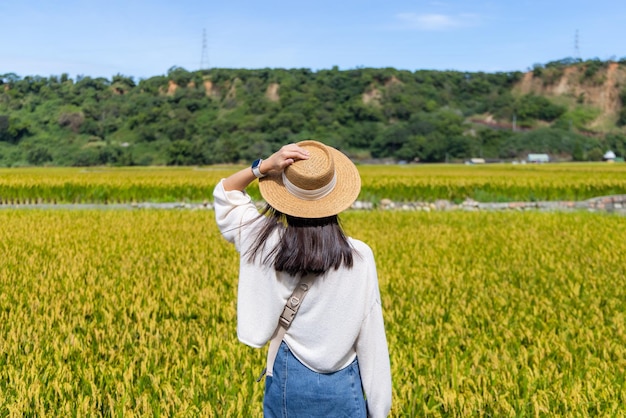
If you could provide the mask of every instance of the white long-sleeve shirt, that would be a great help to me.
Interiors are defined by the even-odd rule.
[[[390,364],[382,313],[376,266],[372,251],[368,245],[358,240],[347,238],[356,251],[352,269],[341,267],[337,270],[332,269],[315,280],[285,336],[284,340],[295,357],[310,369],[320,373],[334,372],[347,366],[357,357],[370,417],[386,417],[390,412],[392,395]],[[250,198],[244,191],[225,191],[221,181],[214,190],[214,201],[216,221],[223,236],[235,246],[240,255],[240,266],[237,308],[237,331],[239,340],[249,346],[259,348],[265,345],[271,338],[288,297],[291,295],[299,279],[258,262],[250,263],[246,253],[253,244],[263,220]],[[274,233],[267,241],[262,256],[256,259],[261,260],[278,242],[278,233]]]

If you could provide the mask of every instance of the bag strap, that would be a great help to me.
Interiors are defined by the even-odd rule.
[[[303,300],[311,286],[314,279],[313,275],[308,275],[301,278],[298,284],[287,301],[279,318],[277,326],[271,339],[267,357],[266,367],[257,380],[258,383],[266,373],[270,378],[273,374],[273,366],[281,343],[287,330],[290,326],[298,311],[301,305]]]

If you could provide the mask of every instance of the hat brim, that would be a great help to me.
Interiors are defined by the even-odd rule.
[[[266,202],[275,209],[287,215],[304,218],[321,218],[335,215],[349,208],[357,198],[360,192],[361,181],[358,169],[346,155],[332,147],[326,146],[333,157],[337,182],[333,190],[327,195],[317,200],[305,200],[292,195],[283,185],[282,173],[271,173],[259,180],[260,193]],[[293,164],[299,164],[298,160]]]

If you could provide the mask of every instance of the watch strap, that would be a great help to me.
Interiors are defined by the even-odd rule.
[[[251,169],[256,178],[261,178],[265,176],[265,174],[262,174],[260,170],[260,167],[263,160],[262,159],[258,159],[254,161],[251,167]]]

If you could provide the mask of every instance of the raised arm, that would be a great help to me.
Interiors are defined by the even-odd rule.
[[[259,167],[260,172],[264,175],[273,171],[280,172],[293,163],[298,160],[309,159],[308,151],[294,144],[289,144],[284,146],[279,150],[266,159],[262,161]],[[224,190],[229,191],[234,190],[238,190],[242,191],[256,178],[250,167],[238,171],[224,180],[223,183]]]

